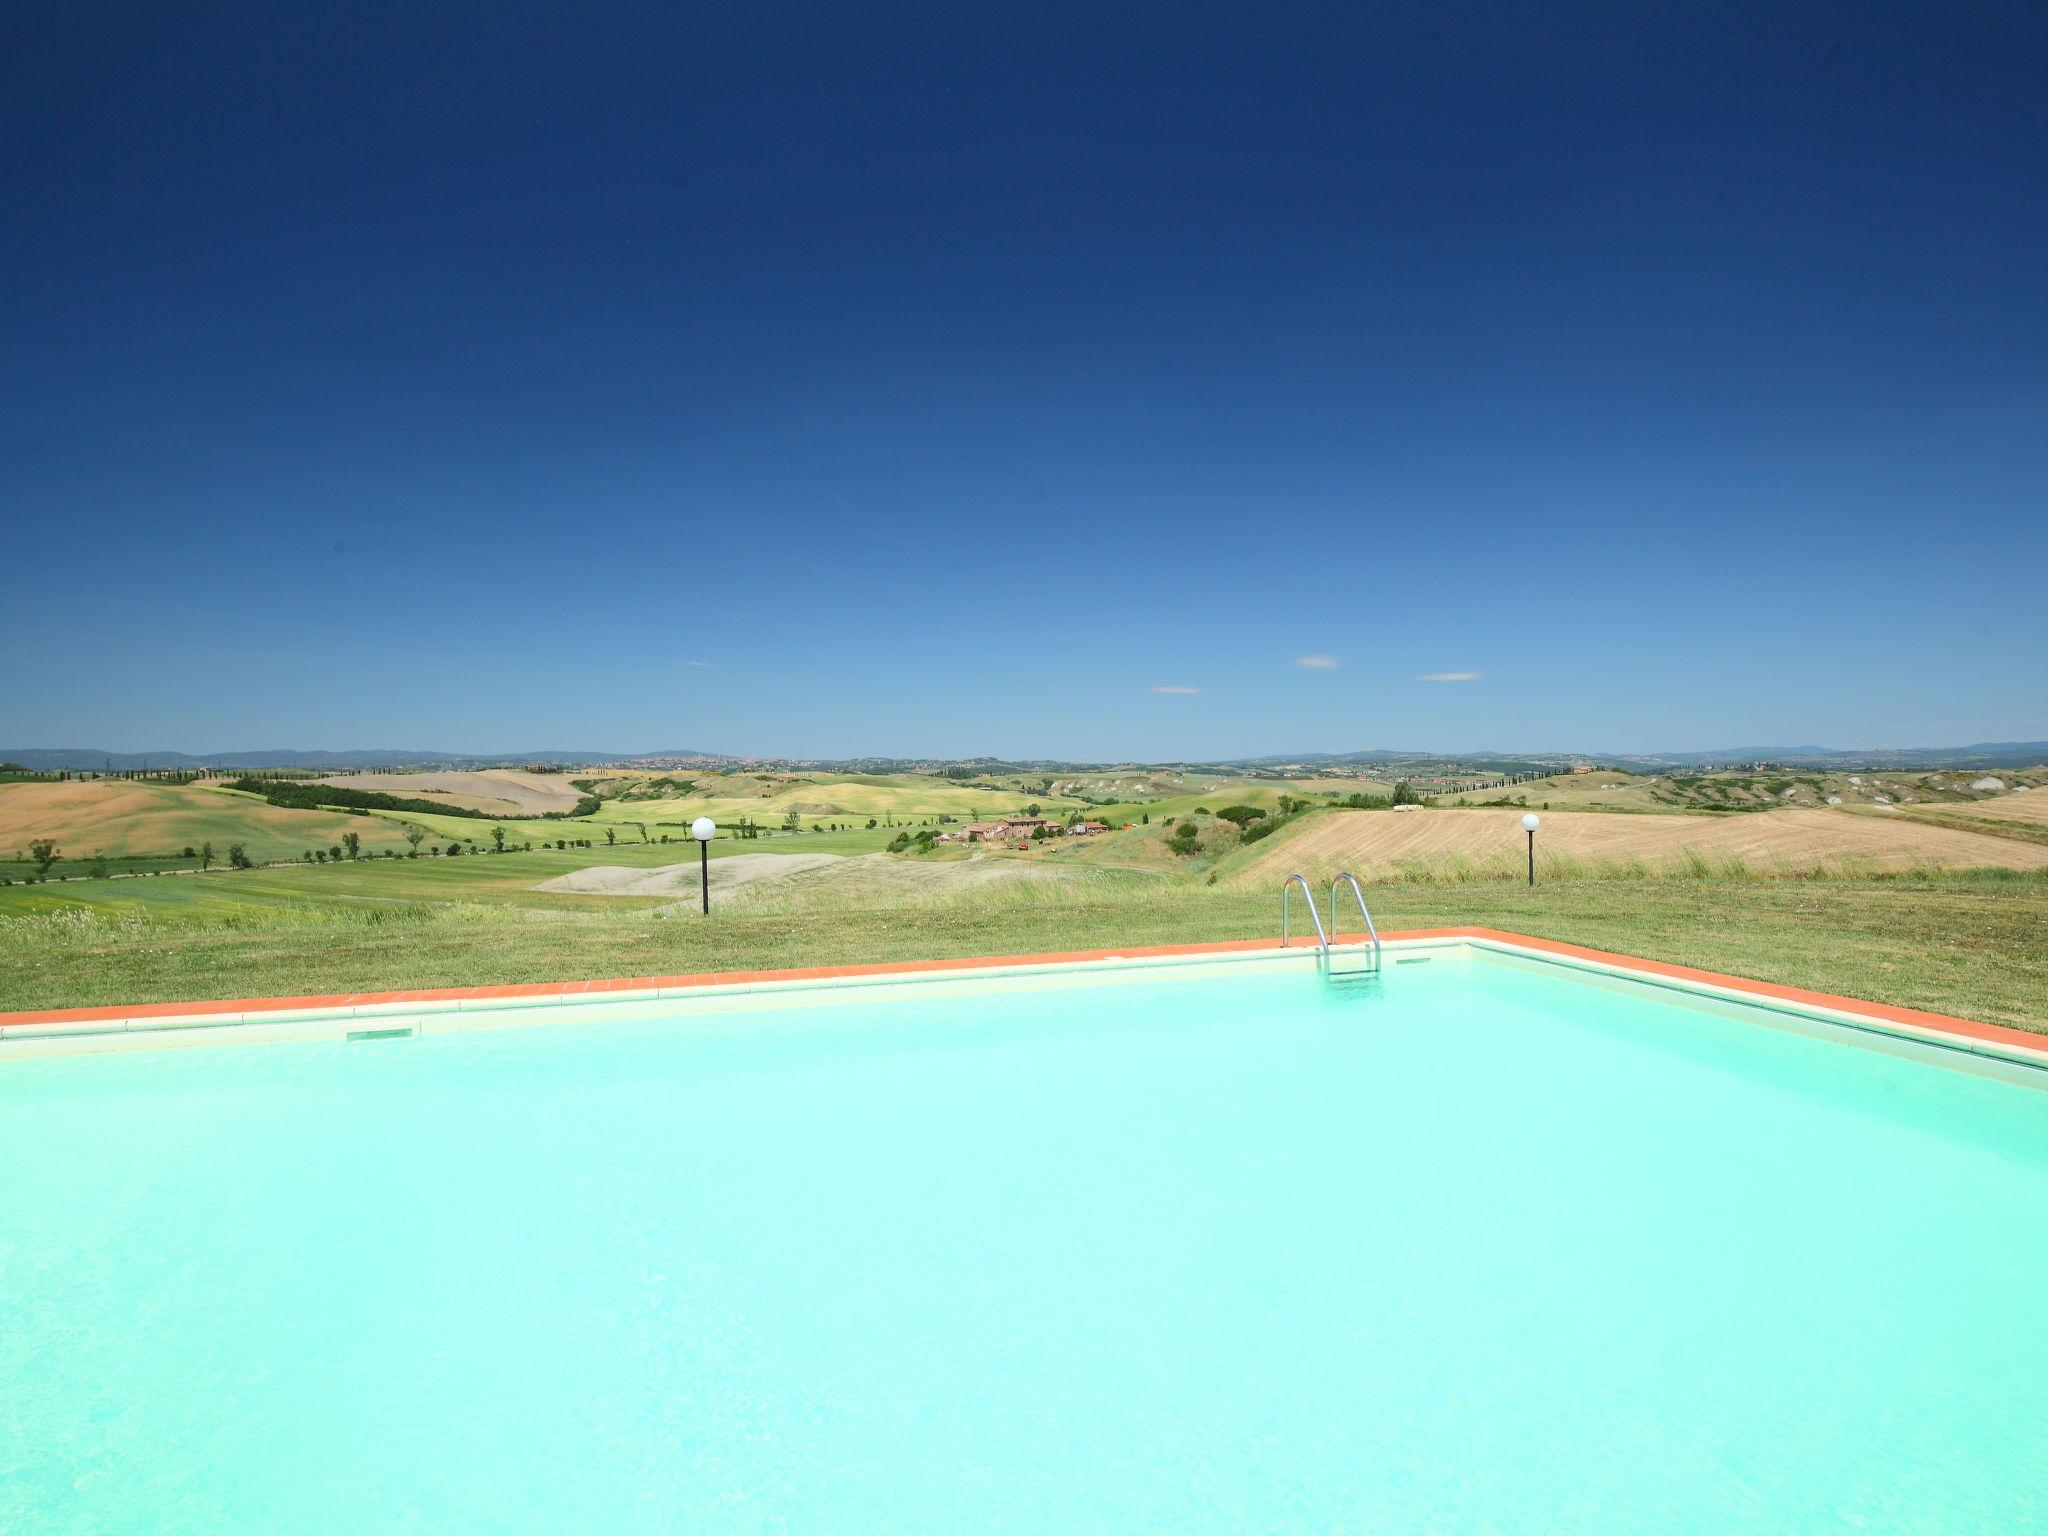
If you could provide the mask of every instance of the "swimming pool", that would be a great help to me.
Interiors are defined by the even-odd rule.
[[[1999,1531],[2048,1526],[2048,1307],[2048,1101],[2024,1067],[1860,1047],[1790,1018],[1456,946],[1396,955],[1377,984],[1337,990],[1299,962],[1201,964],[638,1002],[575,1024],[0,1062],[0,1531],[155,1532]]]

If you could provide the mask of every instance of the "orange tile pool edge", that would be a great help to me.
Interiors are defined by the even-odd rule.
[[[0,1027],[82,1024],[132,1019],[266,1013],[413,1003],[429,1004],[504,998],[558,997],[565,1000],[611,991],[652,990],[895,975],[910,976],[1032,965],[1278,951],[1275,938],[1174,945],[1136,946],[1047,953],[573,981],[130,1005],[72,1009],[0,1012]],[[1832,1010],[1921,1031],[2038,1053],[2048,1049],[2048,1036],[1987,1023],[1672,964],[1479,926],[1389,931],[1385,940],[1460,939],[1490,941],[1668,980],[1712,986],[1763,1000]]]

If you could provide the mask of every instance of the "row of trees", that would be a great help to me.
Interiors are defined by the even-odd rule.
[[[33,863],[36,871],[31,881],[46,881],[52,868],[62,857],[62,850],[53,838],[38,838],[28,844],[27,861]],[[189,844],[183,848],[182,857],[198,861],[202,869],[210,869],[218,857],[210,840],[195,848]],[[87,878],[100,879],[109,878],[112,870],[104,851],[95,850],[87,867]],[[233,868],[251,868],[255,865],[242,842],[228,844],[227,861]]]
[[[102,780],[144,781],[183,785],[204,777],[213,777],[212,771],[186,768],[102,770],[44,770],[32,769],[18,763],[0,763],[0,774],[36,781],[51,782],[82,782]]]

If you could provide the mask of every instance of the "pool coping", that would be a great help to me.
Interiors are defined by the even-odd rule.
[[[1049,968],[1112,968],[1175,960],[1312,956],[1314,948],[1271,938],[1027,954],[537,983],[0,1012],[0,1044],[35,1041],[46,1050],[67,1039],[129,1035],[152,1037],[155,1044],[188,1029],[241,1038],[286,1038],[270,1026],[320,1026],[366,1019],[395,1024],[400,1018],[604,1002],[648,1001],[735,992],[810,990],[832,983],[1028,973]],[[1388,947],[1475,947],[1775,1009],[1855,1028],[2048,1069],[2048,1036],[2004,1026],[1663,962],[1490,928],[1465,926],[1388,932],[1381,936]],[[1338,945],[1360,945],[1364,935],[1336,938]]]

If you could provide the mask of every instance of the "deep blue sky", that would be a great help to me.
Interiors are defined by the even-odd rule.
[[[0,743],[137,749],[371,745],[1168,757],[1364,747],[1674,749],[1758,743],[1925,744],[2048,736],[2048,22],[2042,6],[1137,6],[33,6],[10,11],[0,63],[0,497],[10,617],[0,658]]]

